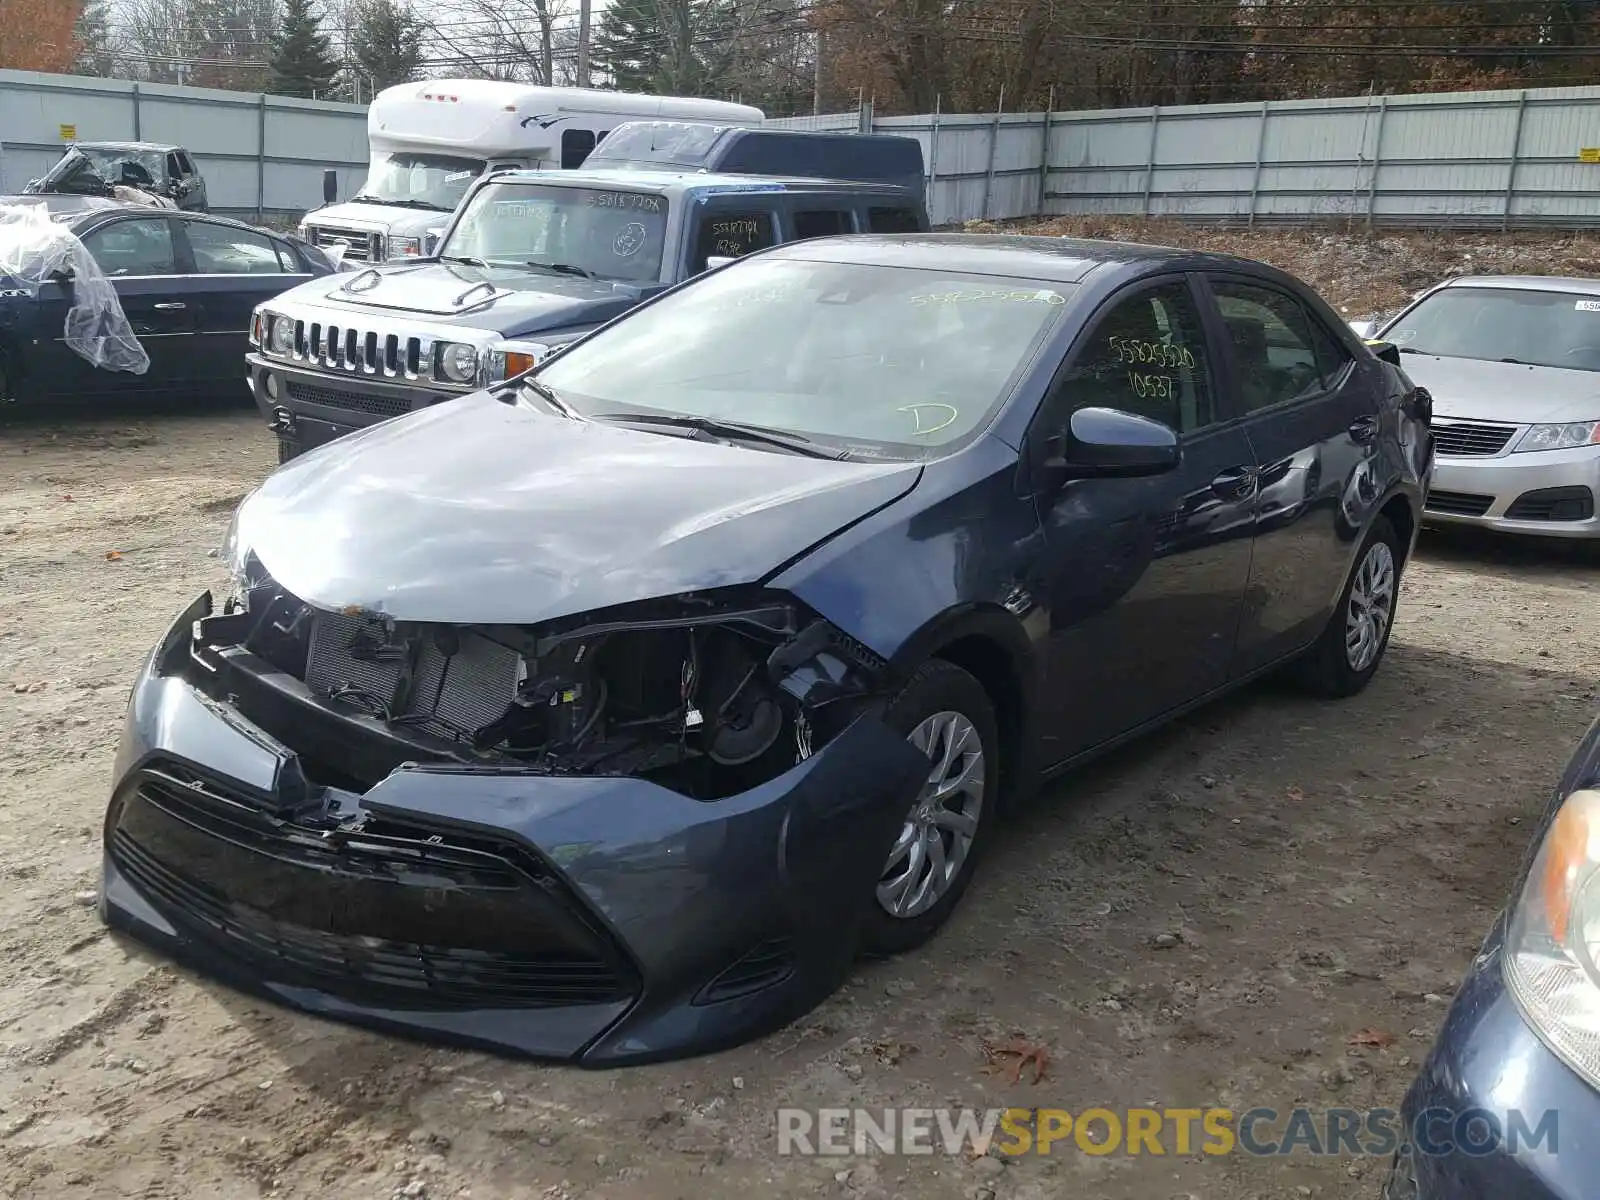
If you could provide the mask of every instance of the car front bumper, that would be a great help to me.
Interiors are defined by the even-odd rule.
[[[204,687],[189,651],[193,623],[212,610],[208,593],[182,613],[143,667],[133,690],[106,817],[101,915],[110,924],[231,985],[303,1010],[368,1026],[517,1054],[601,1066],[677,1057],[733,1045],[776,1028],[813,1007],[841,983],[854,957],[856,921],[866,909],[890,846],[926,775],[926,759],[872,716],[862,716],[805,761],[750,791],[713,801],[696,800],[641,779],[407,763],[361,794],[308,784],[296,753]],[[307,800],[340,806],[338,830],[302,820]]]
[[[270,359],[257,351],[247,354],[251,394],[268,425],[298,454],[360,429],[469,393],[432,385],[394,383],[372,379],[358,372],[338,373],[320,372]]]
[[[1586,1138],[1600,1123],[1600,1095],[1555,1056],[1526,1022],[1505,986],[1502,972],[1503,918],[1485,943],[1449,1011],[1429,1057],[1407,1094],[1402,1109],[1402,1128],[1411,1135],[1392,1166],[1382,1200],[1577,1200],[1594,1195],[1593,1179],[1600,1171],[1600,1149]],[[1479,1132],[1468,1133],[1467,1140],[1481,1146],[1474,1152],[1458,1144],[1463,1124],[1475,1112],[1492,1114],[1505,1136],[1492,1148]],[[1518,1129],[1515,1147],[1509,1132]]]
[[[1600,538],[1600,446],[1568,450],[1513,453],[1482,457],[1436,456],[1424,519],[1429,522],[1470,525],[1506,532],[1561,538]]]

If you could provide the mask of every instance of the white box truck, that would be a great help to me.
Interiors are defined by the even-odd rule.
[[[372,263],[423,256],[471,184],[485,173],[506,169],[575,169],[615,125],[643,119],[711,122],[722,126],[757,127],[765,118],[758,108],[724,101],[611,92],[596,89],[554,88],[486,80],[436,80],[394,86],[378,93],[368,111],[370,169],[364,184],[347,202],[337,204],[325,185],[325,206],[309,213],[299,228],[303,238],[330,249],[340,246],[346,263]]]

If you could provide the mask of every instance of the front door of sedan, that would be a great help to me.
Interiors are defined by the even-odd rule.
[[[143,375],[94,365],[66,344],[65,325],[68,312],[80,301],[81,281],[67,279],[44,284],[38,295],[42,335],[29,367],[39,395],[93,398],[181,389],[195,370],[187,354],[194,326],[181,292],[181,265],[170,218],[156,214],[116,218],[83,234],[83,244],[110,282],[134,334],[151,361]]]
[[[1253,562],[1240,635],[1237,669],[1241,674],[1267,665],[1311,642],[1324,628],[1342,590],[1361,529],[1349,517],[1373,498],[1358,493],[1378,477],[1379,401],[1352,357],[1312,311],[1291,292],[1255,278],[1218,273],[1207,279],[1227,345],[1227,386],[1242,417],[1242,425],[1261,464],[1261,500],[1255,533]]]
[[[1043,484],[1037,495],[1048,566],[1042,588],[1050,614],[1042,731],[1046,763],[1055,763],[1134,729],[1227,683],[1251,557],[1251,529],[1256,501],[1256,464],[1248,440],[1219,402],[1215,368],[1193,280],[1177,275],[1134,287],[1115,296],[1077,340],[1028,434],[1030,466],[1040,461],[1041,448],[1064,433],[1072,411],[1091,406],[1115,408],[1163,422],[1180,434],[1181,464],[1166,474],[1142,478],[1071,478],[1061,484]]]
[[[262,232],[223,221],[188,216],[177,219],[180,235],[194,270],[186,284],[196,335],[194,350],[197,361],[204,365],[203,379],[226,395],[241,394],[235,382],[245,380],[249,328],[254,308],[259,304],[311,278],[289,245]]]

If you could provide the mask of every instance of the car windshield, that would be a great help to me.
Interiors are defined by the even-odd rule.
[[[69,149],[43,178],[48,185],[75,187],[89,186],[92,192],[103,186],[122,185],[149,188],[161,184],[165,178],[165,158],[160,151],[115,149],[89,146],[74,146]]]
[[[1075,291],[1071,285],[888,266],[761,258],[717,272],[630,315],[610,331],[575,346],[537,372],[536,379],[582,416],[617,418],[673,414],[754,425],[822,442],[854,456],[920,458],[946,453],[978,433],[1001,406]]]
[[[1600,372],[1600,294],[1474,286],[1444,288],[1421,302],[1382,335],[1405,352]]]
[[[667,226],[668,200],[652,193],[498,181],[478,190],[440,250],[441,257],[474,260],[492,266],[539,268],[636,283],[655,282],[659,277]]]
[[[393,204],[413,204],[448,212],[455,209],[471,184],[483,171],[487,164],[485,159],[428,153],[394,152],[373,154],[367,180],[355,198]]]

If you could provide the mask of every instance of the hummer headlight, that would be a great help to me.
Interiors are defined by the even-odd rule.
[[[475,346],[463,343],[443,343],[437,350],[436,373],[439,378],[457,384],[472,384],[476,379],[479,362],[478,352]]]
[[[292,354],[294,348],[295,320],[282,315],[268,313],[267,317],[268,323],[268,351],[273,354],[286,356]]]

